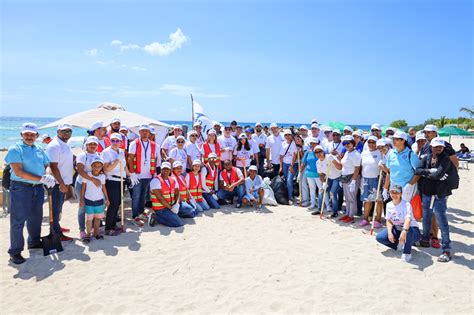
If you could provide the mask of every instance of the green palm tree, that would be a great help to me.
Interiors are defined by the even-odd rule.
[[[466,113],[470,116],[471,120],[474,115],[474,107],[468,108],[470,107],[462,107],[459,109],[461,113],[462,112]]]
[[[436,121],[436,124],[438,128],[442,128],[447,124],[447,120],[446,116],[441,116],[439,120]]]

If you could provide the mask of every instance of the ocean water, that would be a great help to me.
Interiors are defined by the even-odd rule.
[[[20,140],[20,129],[22,124],[26,122],[32,122],[36,124],[40,127],[45,125],[58,119],[58,118],[23,117],[10,117],[0,116],[0,149],[4,149],[7,148]],[[74,128],[70,143],[72,147],[79,146],[82,144],[84,138],[87,134],[86,129],[82,128]],[[40,129],[40,135],[46,133],[53,137],[56,135],[56,128]],[[171,125],[178,124],[182,125],[185,124],[189,126],[191,125],[191,121],[172,121],[162,120],[162,121]],[[302,123],[277,123],[281,126],[286,127],[295,126],[299,127]],[[365,130],[370,129],[370,125],[364,125],[350,124],[350,126]],[[239,122],[239,125],[245,126],[248,125],[253,127],[256,122]],[[262,122],[263,125],[269,126],[271,124]],[[221,122],[225,125],[231,124],[229,122]],[[310,123],[304,123],[309,127]]]

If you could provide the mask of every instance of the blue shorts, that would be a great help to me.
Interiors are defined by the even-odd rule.
[[[362,178],[363,187],[362,188],[361,201],[366,202],[373,202],[377,200],[381,200],[381,189],[380,189],[378,198],[376,198],[377,189],[378,183],[378,177],[376,178]]]
[[[244,198],[250,201],[255,200],[259,200],[258,190],[257,190],[252,193],[253,194],[248,194],[246,193],[243,198]]]
[[[85,210],[86,214],[89,219],[94,218],[103,218],[104,214],[105,205],[103,200],[93,201],[92,201],[85,199]]]

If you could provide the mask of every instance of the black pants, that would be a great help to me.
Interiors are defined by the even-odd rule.
[[[106,183],[107,194],[108,194],[110,204],[107,210],[106,215],[106,222],[105,229],[106,231],[110,230],[115,229],[116,225],[117,214],[120,207],[121,202],[121,198],[120,181],[107,180]]]

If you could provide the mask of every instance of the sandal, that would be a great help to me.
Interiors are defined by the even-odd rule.
[[[423,247],[427,248],[430,247],[430,242],[427,240],[420,240],[419,243],[419,247]]]
[[[85,245],[86,244],[90,243],[91,239],[89,236],[87,236],[83,238],[82,241]]]
[[[434,237],[432,237],[431,240],[431,247],[438,249],[442,247],[441,246],[438,238]]]
[[[445,252],[447,251],[443,252],[438,258],[437,261],[440,262],[448,262],[452,259],[451,258],[450,252]]]

